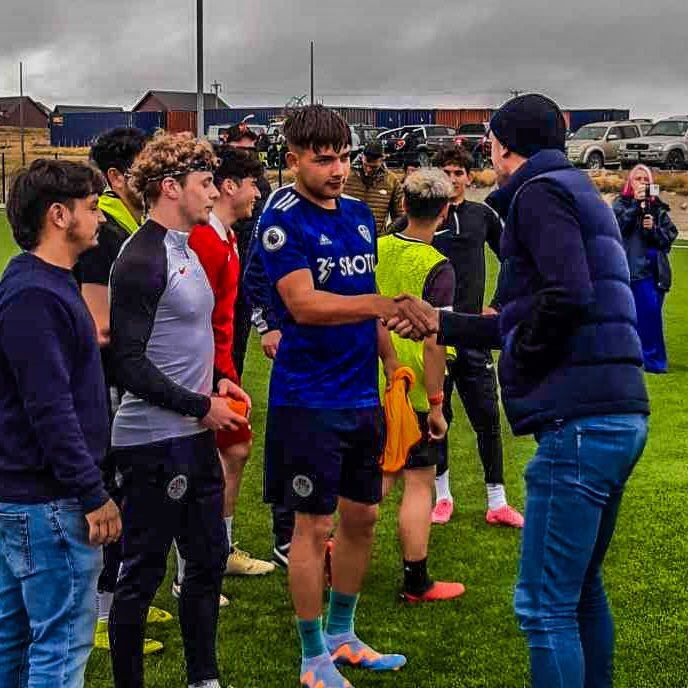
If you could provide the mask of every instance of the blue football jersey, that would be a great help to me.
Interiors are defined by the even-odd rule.
[[[376,235],[373,215],[364,203],[349,197],[339,198],[336,209],[326,210],[314,204],[287,186],[272,194],[260,218],[257,230],[257,240],[282,327],[282,338],[273,367],[270,388],[270,404],[278,406],[343,409],[371,407],[380,404],[377,385],[378,365],[377,327],[375,319],[355,324],[332,326],[309,326],[296,323],[279,296],[275,284],[292,271],[310,269],[316,289],[342,295],[375,294]]]

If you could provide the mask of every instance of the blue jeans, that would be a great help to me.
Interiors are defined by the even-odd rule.
[[[84,682],[84,671],[92,646],[96,619],[95,600],[97,579],[102,565],[102,549],[89,546],[87,525],[82,508],[77,500],[67,499],[41,504],[18,504],[0,503],[0,687],[5,688],[80,688]]]
[[[615,415],[584,418],[564,422],[535,436],[539,446],[525,473],[527,496],[519,581],[515,593],[515,609],[529,642],[533,688],[607,688],[612,686],[613,624],[601,576],[601,567],[613,534],[624,487],[643,450],[647,436],[647,417],[640,415]]]

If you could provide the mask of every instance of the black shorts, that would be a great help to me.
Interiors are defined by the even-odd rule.
[[[288,407],[269,408],[266,427],[265,453],[264,497],[266,502],[281,505],[301,513],[328,515],[336,511],[338,498],[342,497],[362,504],[378,504],[382,496],[382,474],[379,461],[384,445],[383,413],[379,407],[341,410]]]
[[[428,413],[416,411],[422,438],[410,451],[404,470],[410,470],[435,466],[439,463],[441,443],[429,441],[428,418]]]

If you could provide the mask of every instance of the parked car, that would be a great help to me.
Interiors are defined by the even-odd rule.
[[[489,123],[485,122],[481,123],[469,123],[460,125],[457,132],[456,143],[463,146],[473,155],[475,169],[482,169],[489,165],[491,160],[491,145],[488,138],[489,130]]]
[[[607,165],[620,165],[620,151],[622,143],[627,140],[634,139],[643,135],[651,126],[649,122],[629,120],[621,121],[592,123],[584,126],[579,129],[566,140],[566,151],[568,158],[573,164],[590,169],[602,169]]]
[[[366,145],[375,141],[380,133],[385,130],[371,125],[363,124],[349,124],[352,138],[351,157],[351,161],[355,160],[362,152]]]
[[[455,129],[442,125],[411,125],[385,131],[376,138],[383,146],[383,150],[386,156],[386,161],[389,166],[403,166],[406,160],[417,158],[423,166],[429,166],[433,156],[441,146],[456,143],[457,133]]]
[[[477,145],[481,144],[489,132],[489,123],[470,123],[460,125],[457,132],[457,143],[466,147],[469,151],[473,152]]]
[[[364,146],[375,141],[380,133],[386,130],[385,129],[366,124],[352,124],[350,126],[352,130],[359,138],[363,146]]]
[[[688,161],[688,115],[672,117],[656,122],[645,135],[622,143],[619,155],[622,167],[629,168],[639,163],[660,167],[670,170],[684,170]]]

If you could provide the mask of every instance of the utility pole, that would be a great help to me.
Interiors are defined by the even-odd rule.
[[[23,62],[19,63],[20,72],[19,76],[20,90],[20,137],[21,163],[22,167],[26,166],[25,143],[24,109],[23,92]]]
[[[310,41],[310,103],[312,106],[315,102],[314,95],[314,41]]]
[[[222,85],[216,80],[211,84],[211,88],[212,88],[215,94],[215,109],[219,109],[219,94],[222,90]]]
[[[204,68],[203,21],[203,0],[197,0],[197,96],[197,137],[202,138],[205,132],[204,127]]]

